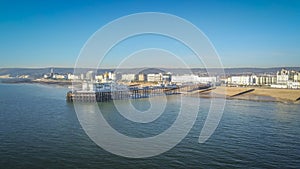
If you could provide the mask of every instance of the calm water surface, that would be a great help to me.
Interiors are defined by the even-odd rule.
[[[228,100],[225,109],[222,119],[217,129],[210,139],[203,144],[198,144],[198,137],[203,125],[208,107],[209,99],[200,99],[202,103],[196,123],[184,140],[171,150],[158,156],[144,159],[131,159],[117,156],[105,151],[90,140],[83,130],[78,121],[72,104],[65,101],[65,95],[68,89],[59,87],[25,84],[0,84],[0,168],[300,168],[300,105],[271,102],[259,102],[240,100]],[[113,107],[112,103],[103,103],[99,105],[108,111],[103,113],[108,122],[120,132],[137,137],[142,137],[155,135],[168,128],[177,117],[173,110],[175,106],[169,106],[160,118],[150,125],[137,125],[128,121],[124,121],[122,117]],[[150,103],[146,100],[137,100],[133,102],[137,109],[146,110]]]

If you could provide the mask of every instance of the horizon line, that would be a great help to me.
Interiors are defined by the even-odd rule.
[[[142,69],[140,68],[147,69],[222,69],[223,68],[212,67],[207,68],[205,67],[194,67],[188,68],[176,67],[178,68],[170,67],[138,67],[120,68],[113,68],[109,67],[105,68],[95,68],[83,67],[81,68],[75,68],[78,69],[95,69],[99,70],[104,69]],[[281,68],[300,68],[300,66],[274,66],[272,67],[223,67],[224,70],[225,69],[260,69],[264,69]],[[76,69],[73,67],[64,67],[56,66],[58,67],[52,66],[46,67],[0,67],[0,69],[45,69],[49,68],[68,69]]]

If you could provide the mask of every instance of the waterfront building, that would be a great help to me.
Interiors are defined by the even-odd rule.
[[[193,83],[198,83],[198,77],[199,76],[195,75],[191,74],[193,75],[173,75],[171,79],[171,82],[174,83],[184,83],[188,82]]]
[[[132,82],[136,80],[136,75],[134,74],[122,74],[121,79],[123,81],[127,81]]]
[[[162,74],[162,80],[164,83],[168,83],[171,82],[171,74],[169,71],[168,73]]]
[[[259,82],[259,77],[255,75],[251,75],[250,78],[250,85],[260,85]]]
[[[52,79],[58,79],[63,80],[61,79],[66,79],[66,76],[64,75],[54,74],[52,77]]]
[[[277,76],[271,76],[271,84],[276,84],[277,82]]]
[[[116,74],[112,72],[108,72],[108,79],[111,80],[116,80]]]
[[[105,77],[101,74],[99,75],[95,75],[95,80],[98,82],[102,82],[104,78],[102,77]]]
[[[204,84],[212,84],[210,83],[215,84],[217,80],[217,78],[216,77],[198,77],[198,82]]]
[[[138,76],[138,81],[142,82],[146,81],[146,75],[142,73],[141,72]]]
[[[108,79],[109,77],[109,76],[108,72],[104,72],[106,73],[103,73],[103,79]]]
[[[262,86],[266,85],[268,86],[272,84],[276,84],[276,76],[268,75],[263,75],[259,76],[255,75],[248,76],[250,75],[244,75],[240,76],[232,76],[227,79],[229,85],[255,85],[253,86],[257,85]]]
[[[242,75],[244,76],[233,76],[229,78],[231,79],[228,79],[229,84],[234,85],[248,85],[252,84],[251,81],[251,76],[246,75],[248,76]]]
[[[94,71],[88,71],[86,74],[86,79],[88,80],[92,80],[90,81],[94,80],[95,75]]]
[[[53,68],[51,68],[50,73],[50,77],[48,78],[53,78],[54,76],[54,72]]]
[[[296,82],[300,82],[300,72],[296,72],[294,75],[293,81]]]
[[[112,72],[105,72],[102,76],[104,77],[102,79],[105,81],[112,81],[116,80],[116,74]]]
[[[288,85],[288,86],[293,86],[294,89],[294,86],[298,86],[296,85],[289,85],[287,84],[293,84],[289,82],[300,82],[300,73],[296,71],[292,70],[288,71],[290,70],[283,69],[282,70],[277,72],[277,84]]]
[[[147,74],[147,81],[150,82],[161,82],[162,80],[162,74],[160,73],[156,74]]]
[[[282,70],[277,72],[277,84],[279,84],[286,85],[289,79],[290,72],[287,70],[286,69],[282,69]]]
[[[219,77],[219,81],[222,86],[228,84],[228,78],[224,76],[225,77]]]
[[[45,74],[44,73],[43,78],[48,79],[53,79],[55,74],[54,75],[54,71],[52,67],[50,70],[50,73]]]
[[[85,75],[82,73],[81,72],[80,79],[83,80],[85,79]]]
[[[79,78],[79,76],[77,75],[72,74],[68,73],[67,75],[67,79],[70,80],[78,80]]]
[[[276,84],[277,82],[277,77],[273,75],[264,75],[262,76],[258,76],[257,79],[256,83],[252,83],[255,85],[266,85],[271,86],[269,85]]]
[[[196,75],[192,74],[190,75],[178,75],[172,76],[171,81],[171,82],[176,83],[197,83],[208,84],[213,83],[213,84],[217,81],[216,77],[200,77]]]

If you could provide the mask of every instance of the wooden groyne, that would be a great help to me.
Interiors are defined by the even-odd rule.
[[[210,91],[216,89],[216,87],[209,87],[211,88],[201,89],[197,90],[192,93],[202,93]]]
[[[233,95],[231,96],[229,97],[234,97],[242,95],[248,93],[252,92],[256,89],[251,89],[244,91]]]

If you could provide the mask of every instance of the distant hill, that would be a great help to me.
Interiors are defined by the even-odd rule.
[[[204,74],[208,71],[207,70],[203,68],[191,68],[193,69],[173,68],[130,68],[126,69],[121,69],[117,70],[117,72],[126,73],[138,73],[136,72],[148,74],[151,73],[156,73],[171,72],[174,74],[190,74],[188,73],[192,72],[195,74]],[[293,70],[300,71],[300,67],[275,67],[273,68],[224,68],[224,71],[226,75],[231,75],[254,74],[262,74],[266,73],[271,74],[275,74],[275,73],[283,68],[285,68],[289,70]],[[6,75],[9,74],[13,77],[23,75],[29,75],[32,77],[40,77],[44,75],[45,74],[50,73],[51,68],[0,68],[0,76]],[[52,68],[54,69],[54,73],[62,74],[73,73],[74,69],[75,68]],[[217,69],[211,68],[208,70],[214,75],[218,75],[221,71],[221,69]],[[85,73],[90,70],[95,70],[96,69],[82,68],[77,70],[78,73]],[[98,69],[97,72],[98,74],[111,71],[116,71],[113,69]]]

